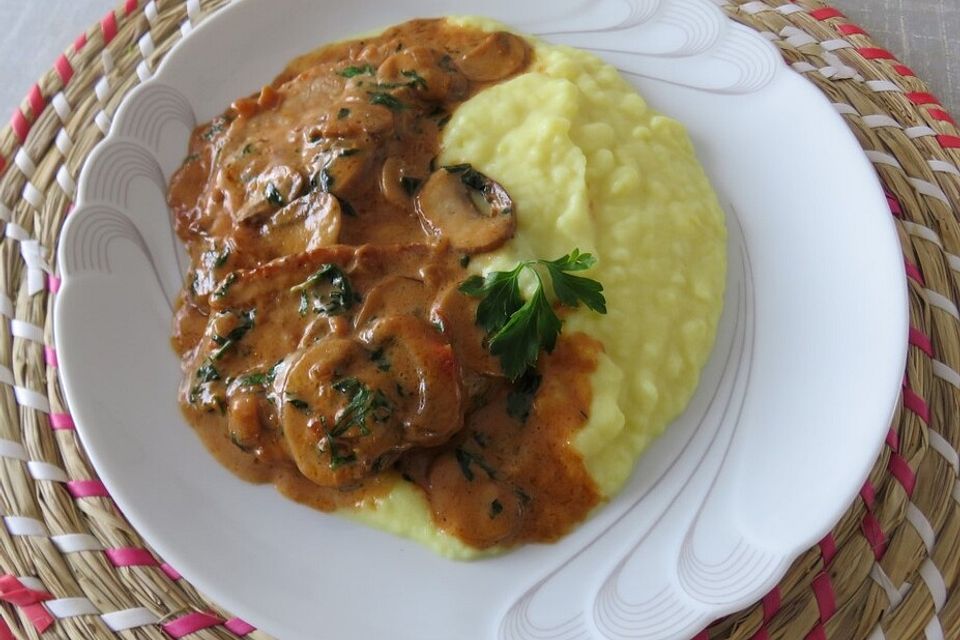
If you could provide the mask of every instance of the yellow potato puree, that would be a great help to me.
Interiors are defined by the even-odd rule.
[[[575,247],[598,256],[598,265],[587,275],[603,283],[609,311],[605,317],[582,308],[566,317],[564,332],[583,331],[601,340],[606,350],[593,377],[593,400],[588,422],[573,441],[602,494],[608,498],[621,489],[642,452],[688,404],[713,344],[723,299],[726,265],[724,216],[681,124],[650,109],[613,67],[584,51],[534,41],[535,58],[529,72],[485,90],[461,106],[444,130],[441,164],[469,163],[505,186],[518,205],[517,236],[497,252],[477,257],[469,267],[476,273],[511,269],[519,260],[560,257]],[[391,493],[348,515],[382,529],[418,540],[444,555],[464,559],[484,554],[436,528],[423,495],[409,483],[398,483]],[[470,17],[458,20],[492,30],[504,27]]]

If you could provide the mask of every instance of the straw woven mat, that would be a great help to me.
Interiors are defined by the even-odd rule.
[[[263,633],[218,608],[160,560],[119,513],[85,457],[58,384],[56,351],[52,347],[51,309],[59,283],[52,261],[62,220],[71,206],[80,169],[126,93],[150,73],[183,32],[223,5],[227,0],[130,0],[77,39],[30,92],[0,136],[0,313],[0,452],[0,570],[0,638],[267,638]],[[737,0],[722,7],[732,18],[764,33],[780,48],[786,60],[827,95],[855,133],[883,181],[900,234],[910,291],[909,359],[898,410],[885,447],[859,497],[828,536],[798,559],[781,583],[757,605],[714,624],[695,639],[719,638],[960,639],[960,597],[956,590],[960,565],[960,489],[957,451],[960,447],[960,223],[960,131],[923,82],[836,10],[814,0]],[[859,73],[837,73],[845,65]]]

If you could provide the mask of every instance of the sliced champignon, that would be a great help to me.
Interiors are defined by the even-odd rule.
[[[251,451],[257,447],[262,427],[260,412],[261,398],[255,394],[248,391],[241,391],[231,395],[227,407],[227,428],[230,439],[237,446],[246,451]]]
[[[430,311],[430,320],[444,327],[445,334],[450,341],[464,369],[485,376],[503,376],[502,368],[497,358],[491,354],[485,345],[485,333],[475,322],[478,300],[467,296],[459,291],[458,285],[453,284],[439,294]]]
[[[417,195],[415,205],[425,231],[439,238],[445,238],[453,249],[469,254],[482,253],[496,249],[513,236],[516,226],[516,219],[512,200],[502,186],[467,165],[457,165],[436,170],[421,188]]]
[[[339,237],[342,221],[341,207],[336,197],[328,193],[316,191],[297,199],[273,213],[260,228],[260,234],[249,239],[255,245],[248,248],[251,252],[256,251],[268,259],[276,258],[314,250],[321,247],[336,244]]]
[[[361,343],[349,338],[329,338],[318,341],[298,355],[276,387],[283,436],[291,456],[304,476],[320,486],[346,488],[389,465],[403,447],[402,433],[394,406],[396,398],[391,377],[378,369]]]
[[[405,441],[408,445],[435,446],[442,444],[462,428],[464,416],[459,364],[450,345],[434,327],[424,320],[411,316],[392,316],[378,321],[363,337],[375,356],[372,360],[379,369],[393,377],[398,397],[399,416],[402,421]]]
[[[360,328],[377,319],[392,316],[407,315],[425,318],[430,304],[431,291],[422,280],[406,276],[392,275],[385,278],[365,294],[363,305],[356,317],[355,326]]]
[[[443,55],[436,50],[427,47],[415,46],[393,54],[387,57],[377,70],[378,81],[382,84],[403,86],[415,92],[419,96],[429,101],[452,100],[459,100],[466,96],[467,84],[462,75],[454,68],[444,68],[441,62]]]
[[[346,488],[389,466],[401,452],[414,446],[434,446],[445,443],[463,425],[463,416],[457,366],[452,350],[429,324],[411,317],[397,317],[378,322],[363,342],[353,338],[330,336],[319,340],[300,352],[275,384],[274,393],[278,399],[281,426],[287,447],[298,468],[310,480],[322,486]]]
[[[396,156],[391,156],[384,161],[381,173],[380,187],[385,199],[396,207],[407,208],[415,192],[419,189],[422,179],[407,174],[407,170],[402,159]]]
[[[280,208],[293,201],[303,191],[304,181],[302,175],[294,168],[284,165],[279,165],[271,168],[260,174],[248,183],[245,201],[238,209],[235,214],[235,219],[240,223],[260,215]]]
[[[504,542],[517,535],[523,520],[524,505],[517,492],[506,483],[492,476],[491,469],[480,453],[463,446],[438,456],[430,467],[427,477],[429,500],[436,520],[440,527],[472,546],[483,549]]]
[[[468,79],[479,82],[490,82],[504,78],[520,69],[525,63],[528,53],[528,48],[521,38],[512,34],[500,31],[489,35],[478,45],[460,56],[457,62],[457,66]]]

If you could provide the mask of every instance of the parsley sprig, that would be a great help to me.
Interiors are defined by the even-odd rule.
[[[590,253],[581,253],[578,248],[555,260],[523,260],[511,271],[493,271],[484,276],[474,275],[460,284],[460,291],[472,297],[482,298],[477,308],[476,323],[488,334],[488,348],[492,354],[498,356],[505,374],[512,380],[517,380],[531,367],[536,365],[540,351],[552,352],[563,325],[545,294],[543,272],[549,275],[557,301],[564,306],[574,308],[582,303],[594,311],[605,315],[606,305],[602,285],[597,281],[570,273],[590,269],[597,261]],[[536,276],[537,286],[531,298],[525,301],[520,293],[519,277],[527,268]]]

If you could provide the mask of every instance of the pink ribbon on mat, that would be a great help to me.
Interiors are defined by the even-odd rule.
[[[22,609],[39,634],[45,632],[54,622],[54,618],[41,602],[53,599],[52,595],[46,592],[33,590],[26,587],[14,576],[7,574],[0,577],[0,600],[7,602]]]

